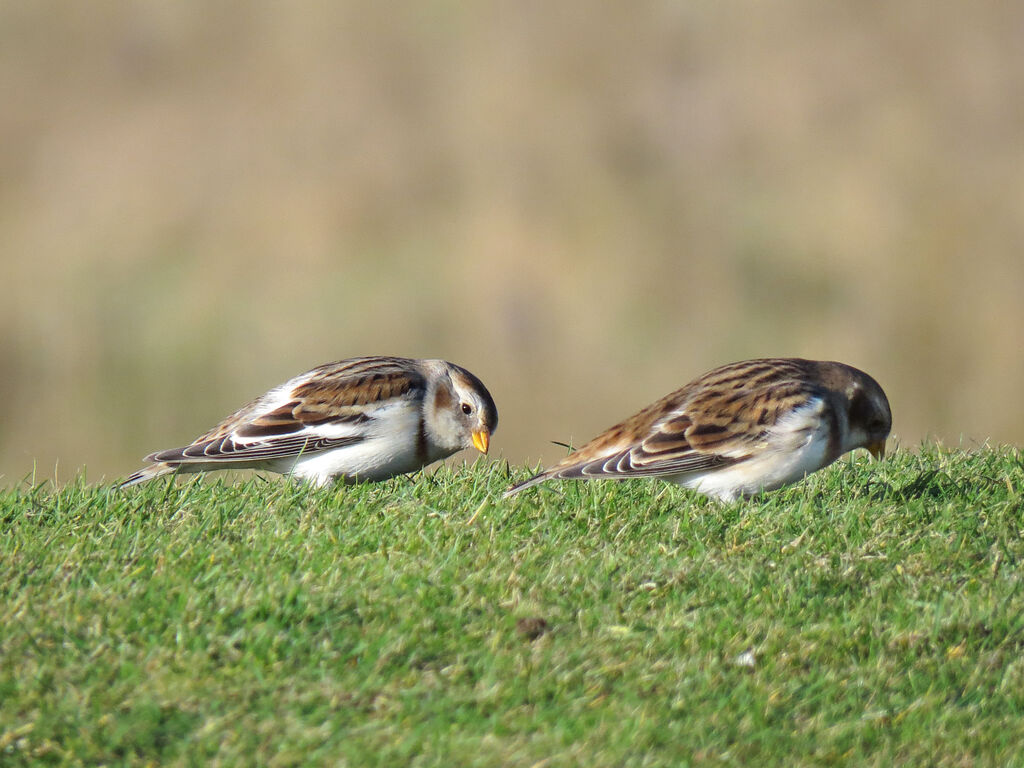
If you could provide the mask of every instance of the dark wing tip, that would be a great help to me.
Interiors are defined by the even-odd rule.
[[[171,449],[167,449],[153,453],[144,458],[146,461],[155,462],[173,462],[185,460],[189,457],[188,450],[197,445],[207,445],[215,441],[209,440],[202,443],[195,443],[183,447]]]
[[[149,477],[144,470],[139,470],[134,473],[117,485],[117,489],[121,490],[146,481]]]

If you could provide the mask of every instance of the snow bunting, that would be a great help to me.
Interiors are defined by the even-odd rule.
[[[659,477],[726,501],[778,488],[824,467],[848,451],[865,446],[877,459],[884,456],[885,441],[892,425],[889,403],[879,384],[868,374],[842,363],[778,358],[743,361],[714,369],[596,437],[557,464],[508,490],[505,497],[552,478],[608,478]]]
[[[122,488],[173,472],[190,473],[221,469],[261,469],[296,476],[322,486],[335,478],[375,481],[414,471],[472,445],[486,455],[498,418],[495,403],[483,383],[468,370],[443,360],[421,360],[393,357],[361,357],[325,364],[285,382],[245,406],[187,446],[153,453],[145,459],[153,463],[125,479]]]

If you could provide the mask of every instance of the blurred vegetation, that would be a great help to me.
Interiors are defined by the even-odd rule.
[[[1024,301],[1024,109],[1024,7],[988,0],[950,11],[922,3],[636,3],[597,7],[588,3],[457,4],[295,3],[289,5],[116,3],[72,5],[0,2],[0,274],[0,475],[67,478],[86,465],[90,479],[126,475],[148,451],[187,442],[247,399],[313,365],[350,355],[381,353],[447,357],[474,370],[491,388],[503,416],[493,452],[514,462],[550,460],[564,452],[549,440],[580,441],[716,364],[751,356],[788,354],[844,360],[874,373],[892,398],[896,433],[905,447],[922,440],[1019,442],[1024,436]]]

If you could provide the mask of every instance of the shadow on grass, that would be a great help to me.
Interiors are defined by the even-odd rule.
[[[968,478],[955,478],[942,469],[931,468],[920,471],[907,482],[897,485],[872,477],[865,485],[865,496],[875,501],[906,502],[923,499],[948,501],[955,500],[975,499],[980,495],[989,495],[992,490],[1005,490],[1005,479],[982,476]]]

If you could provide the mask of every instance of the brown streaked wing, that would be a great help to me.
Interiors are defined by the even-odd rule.
[[[664,418],[665,413],[677,412],[681,408],[688,389],[684,387],[651,404],[627,419],[608,429],[541,474],[546,478],[615,477],[639,476],[640,471],[635,464],[638,435],[653,436],[657,435],[656,423]],[[670,429],[664,433],[666,442],[660,446],[666,450],[671,442],[681,449],[688,449],[684,435]],[[662,474],[653,469],[649,474]]]
[[[731,364],[714,370],[652,404],[632,417],[606,431],[545,472],[545,477],[639,477],[701,472],[743,461],[755,453],[769,430],[780,418],[811,398],[823,396],[822,388],[812,382],[814,362],[797,359],[763,359]]]
[[[684,412],[654,425],[644,438],[618,450],[602,453],[595,452],[592,448],[581,455],[590,446],[585,446],[578,452],[571,455],[550,470],[547,476],[562,478],[602,477],[609,478],[652,477],[704,471],[734,463],[741,459],[694,451],[686,437],[686,432],[692,424]],[[604,442],[602,434],[598,439]]]
[[[371,417],[364,412],[355,408],[336,408],[320,403],[311,404],[303,401],[292,401],[272,411],[254,418],[238,427],[232,434],[238,437],[251,438],[273,438],[301,431],[308,427],[330,423],[335,424],[342,423],[357,424],[370,421]]]
[[[358,443],[363,439],[360,435],[334,438],[327,438],[298,434],[256,443],[236,443],[230,436],[191,444],[183,448],[167,450],[150,455],[147,460],[157,462],[186,463],[204,463],[208,462],[243,463],[278,458],[296,457]]]
[[[308,372],[292,390],[290,401],[267,413],[258,413],[265,395],[246,405],[195,440],[193,444],[201,444],[233,434],[250,438],[281,436],[297,432],[307,427],[330,423],[362,423],[372,418],[365,407],[392,398],[412,396],[426,389],[426,380],[414,359],[388,357],[362,357],[325,364]]]
[[[419,371],[416,361],[402,358],[357,358],[323,366],[314,370],[308,380],[294,388],[294,396],[302,401],[310,410],[335,409],[367,405],[425,390],[426,386],[425,376]]]
[[[768,360],[751,362],[748,388],[737,389],[733,380],[704,377],[685,404],[685,412],[692,424],[685,430],[685,437],[694,451],[727,457],[742,458],[757,450],[769,431],[781,418],[812,399],[826,396],[823,388],[808,377],[808,372],[802,365],[792,365],[805,361]]]

